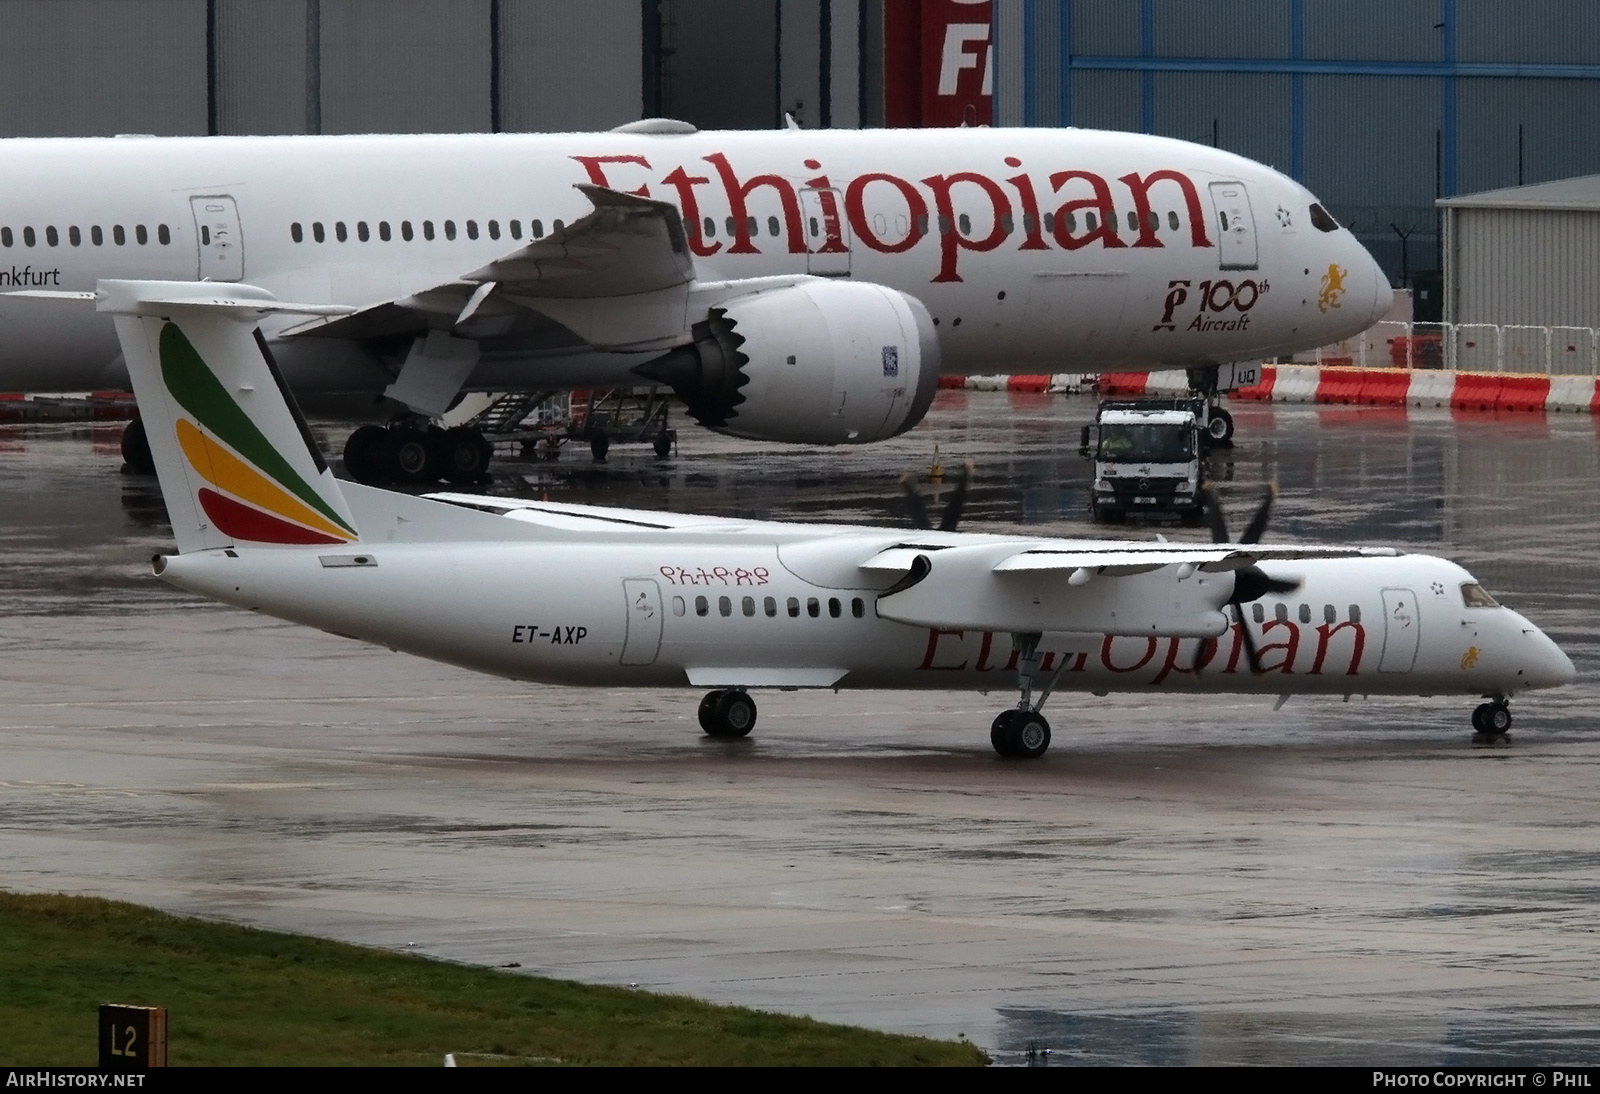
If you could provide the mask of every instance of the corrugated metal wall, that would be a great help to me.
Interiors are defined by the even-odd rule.
[[[1460,127],[1457,187],[1462,194],[1600,172],[1600,105],[1600,80],[1561,80],[1478,79],[1463,82],[1458,92],[1458,115],[1468,121]],[[1519,129],[1522,161],[1519,172]]]
[[[642,46],[639,0],[501,0],[501,128],[507,131],[604,130],[639,118],[642,110],[640,54]]]
[[[1600,327],[1600,213],[1509,209],[1458,208],[1449,210],[1452,257],[1447,295],[1447,318],[1453,322]]]
[[[206,11],[204,0],[14,0],[0,5],[0,136],[89,136],[131,132],[170,135],[207,132]]]
[[[321,7],[321,118],[323,133],[405,132],[464,132],[490,128],[489,48],[490,38],[490,0],[323,0]]]
[[[1441,55],[1441,9],[1438,0],[1304,0],[1304,57],[1316,59],[1416,62],[1436,60]]]
[[[1218,58],[1259,58],[1287,56],[1290,50],[1289,27],[1290,5],[1282,0],[1231,0],[1227,3],[1196,3],[1192,0],[1151,0],[1151,34],[1154,55]]]
[[[217,130],[227,134],[289,134],[307,131],[307,96],[308,0],[216,0]],[[309,43],[314,49],[317,37],[313,29]]]

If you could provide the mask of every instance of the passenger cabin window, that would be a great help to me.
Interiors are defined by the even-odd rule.
[[[776,239],[780,232],[780,224],[777,216],[769,216],[767,221],[769,234]]]
[[[346,226],[344,222],[340,221],[335,223],[335,235],[338,242],[346,242],[348,238]]]
[[[401,234],[403,240],[409,242],[413,240],[414,236],[413,228],[411,222],[407,220],[401,222]]]
[[[553,220],[552,232],[560,232],[564,227],[564,222],[560,219]]]
[[[674,596],[672,599],[672,611],[674,616],[681,617],[686,614],[686,604],[684,598],[680,596]]]
[[[705,217],[703,223],[703,233],[705,237],[709,239],[715,237],[715,224],[712,218]]]
[[[744,616],[749,617],[754,617],[756,613],[756,603],[754,597],[746,596],[742,598],[741,608]]]
[[[704,617],[709,614],[709,606],[708,599],[702,595],[695,598],[695,607],[697,616]]]
[[[813,597],[807,599],[807,613],[812,618],[820,618],[820,603],[818,599]]]
[[[500,227],[498,221],[492,219],[487,222],[487,231],[488,235],[491,240],[498,240],[500,237]]]
[[[365,242],[369,241],[370,237],[369,228],[367,222],[363,221],[358,221],[356,227],[358,241]]]
[[[68,236],[70,244],[75,247],[80,246],[82,242],[82,238],[80,230],[77,226],[70,226],[68,232]]]
[[[90,228],[90,238],[93,245],[98,246],[103,245],[103,235],[101,227],[97,225]],[[6,245],[10,245],[9,240]],[[9,228],[7,232],[9,235]]]
[[[1277,622],[1286,623],[1289,621],[1288,605],[1279,602],[1274,608],[1274,617]]]
[[[724,617],[730,617],[732,614],[732,601],[730,597],[726,596],[720,596],[718,605],[720,615]]]
[[[312,233],[314,241],[318,243],[323,243],[326,237],[324,227],[321,222],[312,222]]]
[[[1324,606],[1323,615],[1325,623],[1331,625],[1337,622],[1337,612],[1335,606],[1328,604]]]
[[[201,225],[200,232],[200,238],[203,246],[209,246],[211,241],[209,226],[205,225]]]
[[[49,246],[54,247],[59,245],[59,236],[57,230],[54,226],[47,226],[45,232],[46,240]]]
[[[146,228],[143,224],[135,226],[135,236],[138,244],[142,246],[148,244],[148,233]]]
[[[444,233],[447,240],[452,241],[456,238],[456,226],[453,220],[446,219],[443,223]]]
[[[968,214],[963,213],[958,216],[959,229],[962,235],[971,235],[971,221]]]
[[[1312,610],[1309,604],[1302,603],[1299,607],[1298,615],[1300,623],[1305,624],[1309,624],[1312,619]]]
[[[158,225],[157,234],[158,241],[162,246],[170,245],[171,239],[171,234],[167,224]],[[78,229],[74,228],[72,231],[75,238]],[[77,246],[77,241],[74,237],[73,243]]]
[[[1323,232],[1331,232],[1339,230],[1338,224],[1320,203],[1313,203],[1309,208],[1310,218],[1314,227]]]
[[[1352,603],[1349,607],[1349,621],[1356,624],[1360,624],[1361,620],[1361,613],[1359,605]]]
[[[434,226],[432,220],[426,220],[422,222],[422,230],[423,238],[427,241],[433,241],[435,237]]]
[[[522,236],[521,220],[514,219],[509,222],[509,231],[512,238],[520,240]]]
[[[841,601],[837,598],[830,598],[828,604],[830,618],[841,618],[842,610]]]
[[[478,226],[475,220],[468,219],[465,223],[466,234],[469,240],[475,240],[479,238],[479,233]]]
[[[1169,211],[1167,215],[1169,228],[1175,231],[1180,228],[1180,221],[1178,215],[1175,211]]]
[[[290,226],[290,233],[292,241],[296,243],[302,243],[304,236],[302,226],[299,222],[293,222]],[[202,228],[203,243],[206,233],[206,229]]]
[[[1463,583],[1460,588],[1464,606],[1471,608],[1494,608],[1499,606],[1496,600],[1478,583]]]
[[[777,616],[777,603],[775,598],[769,596],[764,598],[763,605],[764,612],[767,617],[772,618]]]
[[[788,615],[792,618],[798,618],[800,615],[800,603],[797,597],[788,597],[786,604]]]
[[[530,231],[533,238],[537,239],[542,237],[544,233],[542,222],[537,219],[530,221]]]
[[[112,236],[114,244],[118,246],[123,246],[126,242],[125,228],[121,225],[114,225],[112,231]]]
[[[1258,624],[1265,622],[1265,613],[1262,604],[1258,602],[1254,602],[1251,606],[1253,620]]]
[[[30,225],[23,229],[23,239],[26,246],[30,248],[36,246],[36,236],[34,230]]]
[[[1054,214],[1048,212],[1043,215],[1042,219],[1044,231],[1050,233],[1054,233]],[[1069,225],[1070,223],[1070,213],[1069,215]]]
[[[14,237],[11,227],[0,228],[0,244],[9,249],[14,245]]]
[[[852,599],[852,613],[854,617],[859,619],[864,617],[864,602],[862,598],[857,597]]]
[[[378,225],[378,235],[380,240],[384,242],[391,242],[391,228],[389,222],[385,221],[380,221]]]

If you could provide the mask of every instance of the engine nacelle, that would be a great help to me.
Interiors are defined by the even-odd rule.
[[[711,308],[706,320],[693,326],[694,342],[633,370],[641,376],[670,385],[698,423],[727,434],[752,439],[814,444],[870,443],[898,435],[916,425],[924,416],[938,387],[939,349],[927,309],[913,297],[877,284],[817,279],[737,297]]]

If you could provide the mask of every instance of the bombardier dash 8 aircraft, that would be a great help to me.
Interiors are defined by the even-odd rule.
[[[1038,758],[1051,740],[1041,707],[1052,690],[1142,691],[1157,688],[1291,694],[1485,696],[1471,720],[1483,737],[1503,736],[1512,723],[1507,700],[1523,691],[1571,682],[1573,664],[1532,622],[1496,603],[1466,570],[1444,559],[1377,548],[1260,545],[1265,509],[1238,543],[1113,542],[754,521],[447,494],[419,498],[333,478],[255,327],[262,315],[330,309],[279,304],[257,287],[109,281],[98,286],[98,311],[114,316],[179,549],[154,560],[155,573],[180,588],[301,624],[508,678],[588,687],[685,686],[707,689],[698,711],[707,734],[743,737],[757,720],[750,688],[996,688],[1016,679],[1019,699],[992,722],[991,743],[1003,757]]]
[[[1034,129],[712,132],[657,118],[600,134],[58,139],[0,141],[8,186],[0,204],[0,289],[91,290],[99,278],[247,281],[299,302],[351,305],[356,311],[327,319],[274,318],[264,330],[295,392],[388,395],[401,414],[389,432],[361,431],[346,466],[371,477],[476,479],[489,455],[481,435],[431,424],[462,391],[540,390],[658,382],[672,386],[700,424],[745,438],[819,444],[867,443],[911,429],[926,413],[940,372],[1038,372],[1216,365],[1316,347],[1363,330],[1387,309],[1391,289],[1369,254],[1296,182],[1260,164],[1205,146],[1131,133]],[[128,382],[109,323],[92,317],[66,322],[47,305],[15,297],[0,307],[0,391],[116,389]],[[1212,428],[1232,433],[1224,411]]]

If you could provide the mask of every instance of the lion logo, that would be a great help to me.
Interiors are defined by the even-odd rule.
[[[1480,653],[1479,649],[1475,646],[1470,646],[1461,659],[1460,666],[1463,671],[1470,670],[1476,666],[1479,659]]]
[[[1346,269],[1336,264],[1330,264],[1327,272],[1321,279],[1318,303],[1319,311],[1325,313],[1332,308],[1338,308],[1346,291],[1344,279],[1348,272]]]

